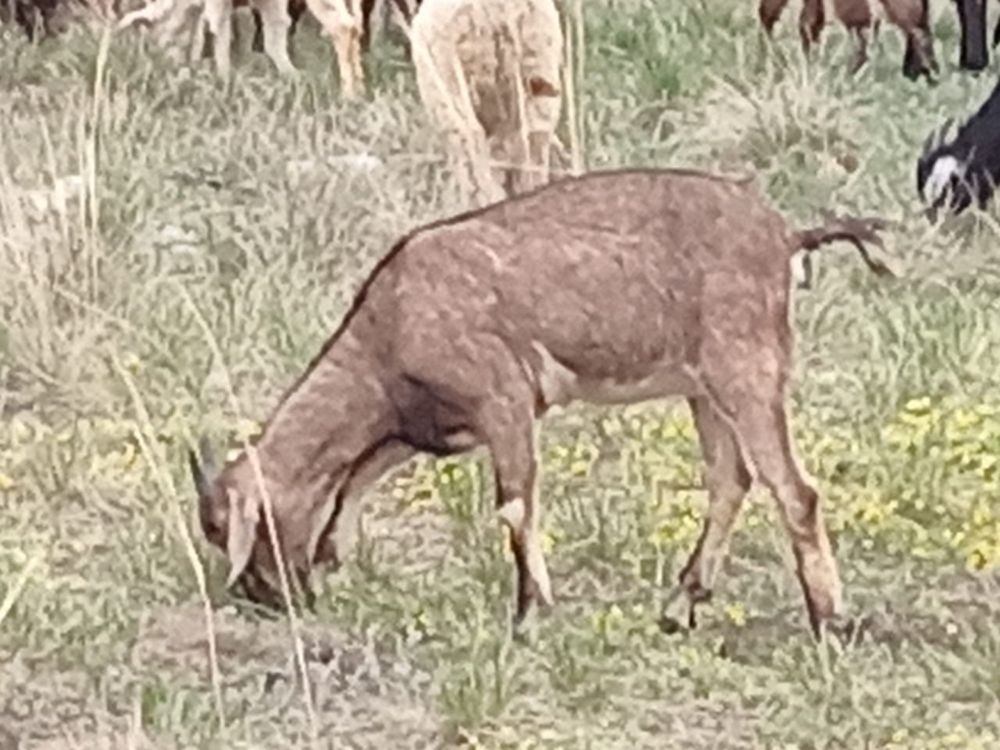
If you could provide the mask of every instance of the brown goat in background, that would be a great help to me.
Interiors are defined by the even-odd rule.
[[[903,74],[913,80],[923,74],[928,77],[938,69],[929,28],[928,0],[879,0],[886,18],[904,33],[907,41],[906,54],[903,65]],[[858,71],[867,60],[868,31],[877,32],[878,22],[869,0],[832,0],[834,14],[841,23],[856,39],[856,53],[850,72]],[[827,18],[823,0],[803,0],[799,18],[799,29],[803,48],[808,55],[812,46],[818,42]],[[758,15],[767,35],[771,36],[775,25],[790,0],[759,0]]]

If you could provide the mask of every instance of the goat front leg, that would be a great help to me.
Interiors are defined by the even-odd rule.
[[[228,78],[231,70],[231,50],[232,34],[233,0],[207,0],[205,8],[203,20],[212,36],[212,52],[218,74],[224,78]]]
[[[288,33],[291,23],[287,0],[256,0],[254,8],[259,14],[262,31],[262,39],[264,51],[273,62],[280,73],[287,75],[293,75],[297,72],[288,55]]]
[[[538,508],[536,502],[536,481],[537,463],[532,412],[529,402],[518,408],[510,408],[502,402],[494,401],[485,417],[486,429],[495,472],[497,511],[502,523],[507,527],[516,570],[516,589],[515,612],[512,625],[516,637],[523,638],[529,634],[536,606],[540,604],[551,606],[553,600],[550,581],[540,540]]]
[[[678,577],[678,584],[668,596],[661,623],[663,630],[671,633],[686,628],[692,629],[696,626],[695,609],[698,604],[709,601],[717,574],[726,553],[729,539],[743,501],[751,486],[752,478],[744,460],[732,429],[706,397],[688,399],[695,422],[706,466],[705,479],[708,491],[708,508],[701,535],[690,557]]]

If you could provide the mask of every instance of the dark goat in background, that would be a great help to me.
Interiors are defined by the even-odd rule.
[[[65,30],[73,13],[84,8],[85,4],[82,0],[0,0],[0,23],[14,23],[24,31],[30,41],[58,34]]]
[[[984,207],[991,197],[1000,174],[1000,80],[975,114],[960,127],[952,140],[946,140],[952,122],[950,118],[939,131],[930,135],[924,145],[917,163],[917,189],[922,199],[929,204],[928,215],[932,220],[936,217],[938,209],[947,202],[950,210],[957,215],[974,203],[980,208]]]

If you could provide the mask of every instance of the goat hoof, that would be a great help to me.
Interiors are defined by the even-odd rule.
[[[687,631],[690,629],[676,618],[664,613],[659,620],[659,627],[662,632],[667,635],[676,635]]]
[[[523,614],[514,617],[512,621],[512,640],[523,645],[529,646],[533,645],[537,642],[538,636],[537,607],[531,607],[528,611]]]
[[[823,621],[819,627],[820,637],[833,638],[842,646],[856,643],[869,633],[872,624],[868,618],[862,617],[851,617],[843,615],[837,615]]]
[[[698,584],[688,586],[680,585],[673,588],[668,595],[662,610],[659,622],[660,630],[666,634],[671,635],[684,631],[693,631],[696,627],[695,609],[697,604],[708,602],[712,597],[712,592]]]

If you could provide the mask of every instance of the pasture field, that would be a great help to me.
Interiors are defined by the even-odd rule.
[[[978,78],[956,70],[958,31],[951,3],[933,3],[941,82],[936,88],[903,79],[901,35],[884,26],[868,67],[850,80],[848,36],[831,24],[817,59],[808,65],[800,54],[794,11],[782,18],[773,50],[764,45],[751,0],[586,2],[582,64],[575,100],[581,136],[575,151],[585,166],[672,165],[754,174],[775,205],[803,225],[820,222],[822,208],[893,219],[884,254],[900,278],[876,279],[846,244],[814,256],[814,289],[796,292],[797,363],[792,394],[795,439],[822,493],[851,612],[869,617],[869,628],[857,642],[817,644],[811,639],[785,536],[770,497],[756,489],[745,508],[714,598],[693,634],[668,636],[658,628],[658,602],[695,542],[704,503],[699,447],[683,401],[609,409],[574,405],[541,423],[543,520],[557,605],[541,618],[535,644],[510,641],[512,568],[493,505],[492,472],[485,454],[409,463],[370,490],[358,545],[339,572],[319,571],[319,606],[291,623],[249,610],[224,590],[226,560],[201,537],[184,451],[203,430],[223,445],[254,429],[334,328],[370,267],[403,231],[464,209],[437,135],[421,111],[405,49],[397,37],[377,37],[367,64],[374,93],[351,103],[337,97],[331,48],[305,18],[293,49],[302,80],[281,81],[263,55],[239,55],[232,85],[218,83],[210,64],[178,65],[136,33],[109,42],[85,28],[35,48],[6,28],[0,45],[0,748],[287,748],[792,749],[908,750],[1000,748],[1000,228],[995,210],[932,226],[918,216],[913,161],[925,136],[949,114],[969,115],[994,85],[998,63]],[[59,203],[55,178],[82,175],[83,196]],[[204,601],[212,602],[213,652],[208,647]],[[299,668],[309,674],[307,704]]]

